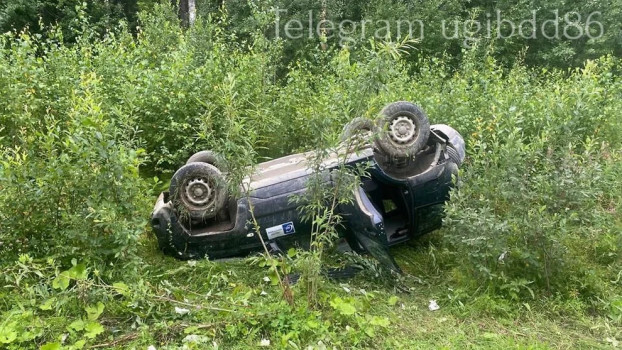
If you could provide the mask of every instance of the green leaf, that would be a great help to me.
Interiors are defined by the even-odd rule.
[[[320,325],[320,323],[314,320],[308,320],[307,322],[307,326],[312,329],[315,329],[319,327]]]
[[[272,273],[271,272],[269,276],[271,283],[271,285],[277,285],[279,284],[279,280],[276,274]]]
[[[55,289],[62,290],[66,290],[68,287],[71,279],[67,273],[68,272],[63,272],[57,276],[53,281],[51,286]]]
[[[95,321],[91,321],[86,324],[85,328],[85,332],[84,336],[90,339],[94,339],[98,335],[104,332],[104,327],[99,323]]]
[[[185,334],[191,334],[196,333],[199,329],[199,328],[195,326],[191,326],[184,329],[184,331]]]
[[[288,257],[291,258],[295,257],[297,253],[296,249],[294,248],[290,248],[287,252]]]
[[[99,302],[98,301],[97,305],[91,306],[86,307],[85,310],[87,313],[88,320],[93,321],[97,320],[104,310],[105,306],[103,303]]]
[[[129,287],[124,283],[122,282],[117,282],[112,285],[114,289],[117,293],[127,297],[130,293]]]
[[[86,341],[84,340],[78,340],[80,341],[76,341],[72,347],[75,349],[81,349],[85,347]]]
[[[55,342],[53,343],[47,343],[41,346],[40,349],[41,350],[59,350],[61,349],[61,345],[59,342]]]
[[[331,306],[341,314],[341,315],[348,316],[352,315],[356,313],[356,308],[350,303],[349,303],[338,297],[337,298],[330,302]]]
[[[365,334],[372,338],[375,337],[375,332],[373,327],[365,327],[364,330]]]
[[[85,324],[83,320],[77,320],[73,322],[68,326],[67,325],[67,330],[72,331],[76,331],[76,332],[84,330],[85,326]]]
[[[339,310],[342,315],[353,315],[356,311],[356,309],[352,304],[348,303],[345,303],[340,306]]]
[[[77,264],[71,268],[67,271],[70,277],[77,280],[83,280],[87,278],[88,276],[88,270],[84,264]]]
[[[16,340],[17,336],[17,334],[13,327],[7,327],[9,326],[0,328],[0,343],[5,344],[9,344]]]
[[[395,306],[397,303],[399,299],[397,296],[391,296],[388,300],[388,304],[391,306]]]
[[[76,350],[83,349],[86,343],[86,341],[84,340],[77,340],[73,345],[69,347],[69,350]]]
[[[39,309],[44,310],[51,310],[54,306],[56,302],[56,298],[52,297],[54,298],[47,299],[44,303],[39,306]]]
[[[385,317],[373,316],[370,320],[370,324],[376,326],[387,327],[391,324],[390,323],[389,319]]]
[[[65,349],[70,350],[77,350],[84,349],[84,345],[86,345],[86,340],[82,339],[81,339],[69,346],[65,346]]]

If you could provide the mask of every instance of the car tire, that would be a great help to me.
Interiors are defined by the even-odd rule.
[[[457,150],[452,146],[448,144],[447,144],[446,148],[446,152],[448,156],[449,160],[456,164],[458,166],[460,166],[462,162],[459,154]]]
[[[192,162],[180,168],[173,176],[170,183],[169,191],[172,202],[177,214],[183,221],[198,220],[203,220],[213,218],[225,207],[228,196],[225,178],[220,170],[213,165],[205,162]]]
[[[375,139],[376,147],[388,156],[399,157],[412,157],[427,143],[430,132],[430,124],[428,118],[421,108],[412,103],[404,101],[388,104],[381,112],[381,116],[377,121],[376,126],[380,131],[380,135]]]
[[[359,135],[363,132],[368,132],[373,133],[376,127],[372,120],[367,119],[362,117],[357,117],[352,120],[344,126],[340,139],[343,143],[344,142],[355,136]]]
[[[222,156],[218,153],[210,150],[204,150],[206,151],[201,151],[194,154],[187,160],[186,164],[194,163],[195,162],[206,163],[210,164],[214,166],[224,173],[228,172],[228,168],[226,162]]]

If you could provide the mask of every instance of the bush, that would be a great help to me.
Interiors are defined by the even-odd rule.
[[[616,176],[620,171],[619,133],[612,130],[620,123],[620,107],[612,98],[621,94],[619,82],[609,79],[614,63],[606,59],[597,63],[589,61],[584,69],[575,71],[569,76],[545,73],[544,77],[520,69],[511,71],[507,77],[501,72],[471,69],[449,81],[452,110],[468,115],[455,116],[469,136],[467,165],[462,172],[461,187],[454,194],[448,208],[446,240],[455,255],[455,268],[461,284],[468,288],[484,290],[515,299],[554,294],[570,298],[578,297],[593,300],[607,295],[613,286],[607,281],[615,280],[622,257],[619,213],[622,203],[619,197],[621,183]]]
[[[51,110],[35,119],[26,108],[23,113],[13,115],[14,134],[0,146],[0,239],[3,243],[0,248],[3,258],[13,259],[16,254],[28,252],[37,256],[54,256],[66,259],[77,257],[106,262],[113,258],[133,259],[140,236],[144,230],[148,208],[145,201],[150,190],[138,173],[141,151],[137,149],[135,140],[126,137],[118,122],[103,114],[98,97],[100,81],[94,73],[85,73],[80,78],[80,86],[64,97],[72,107],[60,118]],[[26,106],[33,105],[26,100]]]
[[[573,146],[555,150],[545,144],[539,150],[535,144],[526,144],[515,135],[507,144],[493,143],[488,146],[495,149],[494,155],[476,143],[469,167],[463,178],[464,187],[454,193],[448,212],[449,216],[446,222],[449,242],[460,263],[458,269],[469,276],[467,284],[475,288],[484,286],[493,292],[513,298],[534,297],[534,293],[559,294],[569,297],[581,296],[588,299],[601,296],[617,273],[614,266],[620,264],[620,222],[616,214],[620,209],[620,200],[613,194],[621,188],[615,175],[620,171],[620,157],[605,144],[601,146],[592,144],[589,149],[577,154]]]

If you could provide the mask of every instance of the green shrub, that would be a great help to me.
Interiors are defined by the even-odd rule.
[[[620,107],[617,102],[621,92],[619,82],[611,78],[615,63],[606,59],[598,63],[588,62],[584,69],[575,71],[568,77],[555,72],[542,76],[520,69],[514,69],[506,75],[503,71],[471,69],[448,80],[449,109],[459,114],[447,118],[468,136],[468,160],[462,172],[461,187],[454,194],[448,208],[445,238],[455,256],[456,270],[465,277],[459,281],[467,288],[478,289],[517,299],[545,294],[558,294],[570,298],[579,297],[592,300],[607,295],[618,272],[616,268],[622,259],[619,212],[622,204],[619,197],[621,183],[617,175],[620,171],[620,133],[614,130],[620,125]]]
[[[614,155],[606,144],[602,148],[590,149],[578,154],[572,147],[555,150],[547,146],[527,144],[514,136],[507,145],[495,142],[488,145],[496,151],[492,154],[476,143],[468,170],[464,172],[463,185],[454,195],[448,211],[447,237],[461,264],[458,268],[472,277],[473,287],[485,286],[493,291],[515,298],[541,292],[560,293],[568,297],[580,295],[585,298],[599,296],[607,286],[607,281],[615,277],[615,267],[620,261],[620,222],[616,214],[622,203],[612,194],[621,189],[616,175],[620,170],[620,153]]]
[[[96,75],[91,73],[80,76],[80,86],[67,97],[72,107],[63,118],[58,118],[51,110],[37,121],[22,114],[16,115],[15,121],[20,121],[20,116],[32,122],[14,125],[17,133],[12,136],[13,144],[0,146],[0,181],[2,190],[0,196],[0,240],[4,244],[0,247],[3,257],[13,257],[19,253],[29,252],[38,256],[50,255],[65,258],[82,256],[88,259],[106,261],[112,258],[130,259],[134,256],[139,237],[144,232],[148,207],[144,205],[149,189],[139,176],[140,150],[136,150],[134,140],[126,138],[116,121],[104,115],[98,99],[99,81]]]
[[[45,34],[45,28],[40,28],[41,25],[58,25],[63,32],[65,39],[69,42],[75,39],[77,27],[81,21],[87,17],[97,31],[102,33],[120,21],[130,22],[130,27],[136,26],[136,17],[138,5],[136,0],[121,1],[115,0],[103,2],[87,2],[76,0],[13,0],[0,2],[0,29],[2,33],[12,30],[20,31],[27,30],[33,33]]]

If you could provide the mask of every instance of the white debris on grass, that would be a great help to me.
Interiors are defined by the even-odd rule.
[[[183,339],[184,344],[185,343],[205,343],[210,340],[209,339],[207,336],[201,335],[191,334],[187,336]]]
[[[440,309],[439,305],[438,305],[436,300],[430,300],[429,303],[428,307],[430,311],[436,311]]]
[[[182,315],[188,314],[190,311],[191,310],[183,308],[177,307],[175,307],[175,313]]]
[[[616,339],[611,337],[607,337],[606,340],[609,343],[615,348],[616,348],[620,345],[620,341],[619,341]]]
[[[269,347],[270,345],[270,340],[268,339],[262,339],[259,345],[263,347]]]

